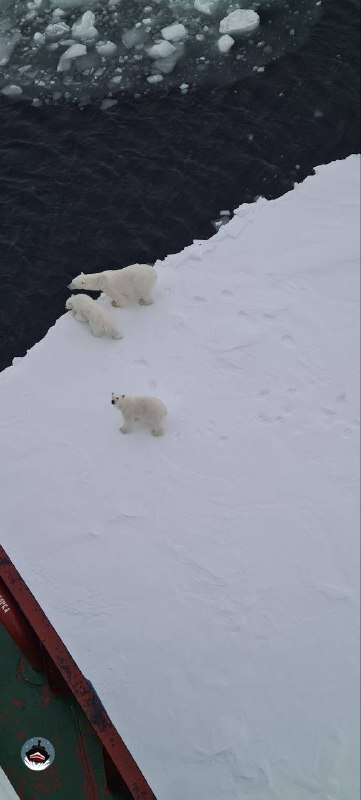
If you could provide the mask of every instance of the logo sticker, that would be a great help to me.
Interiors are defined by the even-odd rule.
[[[47,739],[35,737],[25,742],[21,750],[21,758],[26,767],[35,771],[42,771],[48,768],[53,763],[55,756],[55,751],[53,745]]]

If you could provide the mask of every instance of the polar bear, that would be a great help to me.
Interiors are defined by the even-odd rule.
[[[128,433],[129,429],[130,423],[137,421],[143,422],[151,426],[151,431],[152,435],[157,436],[163,435],[164,431],[162,423],[167,412],[165,405],[157,398],[149,396],[137,396],[117,395],[112,392],[112,405],[114,405],[122,412],[124,423],[120,428],[121,433]]]
[[[72,312],[73,316],[80,321],[84,321],[89,322],[91,331],[94,336],[110,335],[114,339],[118,339],[122,338],[122,334],[119,329],[115,326],[112,320],[107,312],[100,308],[96,301],[84,294],[73,295],[67,299],[65,306],[67,310]]]
[[[112,300],[112,305],[118,307],[122,307],[134,300],[138,300],[140,305],[148,305],[153,303],[153,298],[152,293],[157,277],[156,271],[150,265],[144,264],[133,264],[122,269],[114,270],[108,270],[99,273],[85,274],[82,273],[73,279],[67,288],[91,291],[101,291],[108,295]]]

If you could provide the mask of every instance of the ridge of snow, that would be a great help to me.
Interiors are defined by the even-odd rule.
[[[242,205],[217,234],[157,263],[157,292],[154,306],[112,309],[107,298],[100,299],[125,333],[119,342],[92,338],[87,329],[64,313],[40,343],[0,375],[0,526],[2,543],[80,667],[92,683],[159,800],[311,799],[317,796],[355,800],[359,777],[358,519],[359,515],[359,157],[354,156],[324,167],[280,199]],[[156,440],[140,427],[126,436],[119,433],[120,415],[111,405],[111,392],[158,395],[168,407],[166,435]]]

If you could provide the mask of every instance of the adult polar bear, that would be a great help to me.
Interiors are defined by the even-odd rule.
[[[89,291],[102,291],[111,298],[113,306],[122,307],[126,305],[130,302],[136,300],[142,305],[148,305],[153,303],[153,291],[157,277],[155,269],[149,265],[145,264],[133,264],[122,269],[114,270],[108,270],[99,273],[87,274],[82,273],[72,280],[68,288]]]

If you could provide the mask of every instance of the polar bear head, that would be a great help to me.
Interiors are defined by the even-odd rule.
[[[73,310],[74,306],[74,304],[73,297],[71,297],[67,299],[65,306],[65,308],[69,311]]]
[[[68,286],[69,289],[76,289],[78,290],[86,287],[87,280],[87,276],[82,273],[79,274],[81,275],[76,276],[71,282]]]
[[[111,403],[120,409],[122,408],[124,401],[126,397],[123,393],[123,395],[117,395],[113,393],[112,394],[112,398]]]

